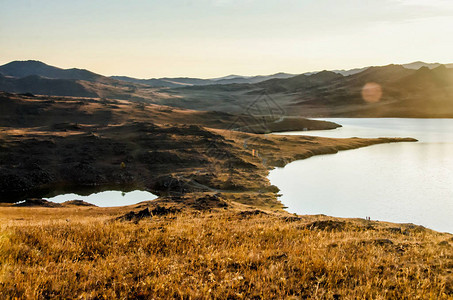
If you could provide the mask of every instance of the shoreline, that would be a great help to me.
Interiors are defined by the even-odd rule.
[[[48,193],[48,187],[65,186],[96,188],[111,186],[135,186],[161,196],[168,194],[181,194],[205,190],[204,186],[223,191],[248,192],[266,196],[279,190],[271,186],[266,178],[268,168],[283,165],[291,161],[319,154],[325,154],[379,143],[416,141],[411,139],[333,139],[306,137],[282,137],[232,131],[227,130],[231,125],[246,124],[250,130],[261,124],[261,120],[217,112],[204,112],[180,109],[156,105],[104,99],[85,99],[65,97],[33,97],[2,93],[0,104],[7,108],[6,113],[0,116],[0,162],[0,198],[21,200],[25,197],[41,197]],[[334,123],[300,119],[290,122],[269,123],[293,128],[335,128],[341,125]],[[275,206],[279,203],[275,200],[264,201]]]
[[[452,176],[450,171],[438,175],[439,171],[451,163],[451,156],[447,155],[451,145],[451,119],[390,119],[384,120],[376,119],[345,119],[326,119],[341,124],[345,127],[335,132],[310,132],[306,134],[317,136],[339,137],[354,136],[364,137],[387,136],[414,136],[423,142],[411,145],[380,146],[377,150],[370,149],[361,151],[356,154],[343,154],[337,157],[331,157],[310,162],[297,164],[286,171],[277,171],[269,178],[276,181],[270,181],[282,189],[280,199],[292,212],[305,213],[323,213],[334,216],[353,217],[373,216],[377,219],[395,222],[413,222],[439,231],[452,232],[452,224],[445,212],[452,208],[447,200],[451,190],[449,186],[442,186],[443,179]],[[284,177],[307,178],[298,185],[296,179],[287,184]],[[330,190],[323,190],[323,185],[334,181],[339,180]],[[360,174],[369,174],[372,181],[369,188],[364,188],[368,181]],[[414,187],[397,178],[408,178],[417,183]],[[310,178],[311,170],[319,177],[326,179],[321,181]],[[349,169],[356,161],[358,164],[355,170]],[[426,207],[425,199],[430,199],[431,206]],[[301,195],[300,202],[296,201],[295,195]],[[395,182],[388,181],[388,178],[394,178]],[[382,171],[378,173],[373,172],[378,169]],[[303,131],[294,134],[305,134]],[[329,165],[333,168],[329,172]]]

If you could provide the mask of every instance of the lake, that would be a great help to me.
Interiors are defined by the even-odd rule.
[[[63,194],[52,197],[44,197],[45,200],[51,201],[57,203],[62,203],[66,201],[77,200],[82,200],[91,204],[101,207],[126,206],[136,204],[140,202],[149,200],[153,200],[157,198],[157,196],[149,192],[145,191],[137,190],[126,192],[110,190],[111,191],[106,191],[95,193],[85,196],[73,193]]]
[[[329,118],[324,120],[330,121],[343,125],[342,128],[327,131],[293,132],[277,134],[306,135],[343,138],[350,137],[412,137],[418,139],[418,143],[404,143],[384,144],[340,152],[336,154],[316,156],[308,159],[292,162],[284,167],[271,170],[269,177],[271,183],[279,187],[282,195],[280,199],[289,212],[301,214],[324,214],[339,217],[357,217],[364,218],[368,216],[375,220],[418,224],[435,230],[453,233],[453,119],[407,119],[385,118]]]

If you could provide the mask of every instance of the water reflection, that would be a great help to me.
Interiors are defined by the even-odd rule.
[[[153,200],[157,198],[157,196],[151,193],[146,191],[136,190],[128,192],[111,190],[109,191],[105,191],[84,196],[73,193],[63,194],[52,197],[44,198],[46,200],[58,203],[62,203],[67,201],[78,200],[82,200],[89,203],[100,207],[104,207],[123,206],[135,204],[144,201]]]

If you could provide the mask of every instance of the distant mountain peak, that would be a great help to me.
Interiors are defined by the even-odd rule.
[[[74,68],[70,69],[64,69],[49,65],[37,60],[26,60],[24,61],[13,61],[4,65],[0,66],[0,72],[6,76],[9,76],[18,78],[22,78],[35,75],[38,76],[51,79],[63,79],[82,80],[91,81],[98,80],[102,78],[107,80],[111,80],[101,75],[91,72],[87,70]]]
[[[402,66],[408,69],[415,69],[417,70],[421,68],[422,67],[426,67],[429,69],[433,69],[437,67],[442,64],[435,62],[437,63],[428,63],[421,61],[417,61],[410,63],[406,64],[402,64]]]
[[[370,70],[402,70],[407,69],[403,66],[398,64],[387,64],[389,65],[379,66],[373,66],[367,69]]]
[[[418,73],[429,72],[432,70],[426,66],[424,66],[420,67],[416,72]]]
[[[332,79],[344,77],[342,74],[331,71],[325,70],[324,70],[314,74],[307,76],[311,79],[322,80],[330,80]]]
[[[7,64],[27,63],[30,64],[35,64],[48,65],[43,62],[38,60],[17,60],[13,61]]]
[[[444,64],[440,64],[439,66],[433,69],[434,70],[447,70],[448,69]]]
[[[30,68],[34,67],[34,68],[38,67],[42,67],[59,69],[61,69],[53,66],[51,66],[41,61],[37,60],[16,60],[1,66],[1,68],[6,67],[15,67]]]

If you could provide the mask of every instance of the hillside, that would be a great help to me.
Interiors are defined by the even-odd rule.
[[[298,136],[281,136],[256,134],[256,129],[261,130],[263,120],[247,115],[234,115],[217,112],[205,112],[185,110],[150,104],[134,103],[128,101],[102,100],[85,98],[39,97],[5,94],[0,94],[0,107],[3,113],[0,118],[0,200],[10,202],[27,197],[41,197],[55,187],[72,189],[76,187],[95,188],[118,186],[122,188],[140,187],[161,195],[167,192],[186,193],[196,191],[219,191],[260,195],[256,203],[262,202],[278,207],[276,188],[271,186],[267,178],[268,169],[318,154],[324,154],[382,143],[405,141],[415,141],[411,139],[334,139]],[[287,126],[294,130],[305,128],[318,129],[337,128],[337,124],[326,122],[297,119],[284,123],[267,119],[265,126],[270,130]]]
[[[191,78],[187,77],[169,78],[165,77],[163,78],[141,79],[134,78],[125,76],[112,76],[111,78],[124,81],[133,83],[137,83],[147,85],[153,87],[167,87],[172,88],[176,87],[193,86],[220,85],[235,84],[239,84],[256,83],[272,79],[279,78],[289,78],[297,75],[282,73],[277,73],[272,75],[245,76],[235,75],[229,75],[224,77],[209,79]]]
[[[389,65],[381,67],[371,67],[357,74],[346,76],[329,71],[325,71],[310,75],[301,75],[287,79],[273,79],[256,84],[197,87],[188,87],[176,89],[170,92],[175,96],[185,100],[177,103],[171,98],[167,99],[166,104],[198,109],[214,109],[228,111],[239,111],[254,101],[263,93],[282,108],[289,115],[296,115],[310,117],[453,117],[453,69],[442,66],[432,69],[424,67],[418,70],[407,69],[400,65]],[[368,82],[377,85],[382,94],[374,103],[366,102],[361,91]]]
[[[421,61],[418,61],[407,64],[403,64],[403,65],[405,68],[418,70],[419,69],[422,67],[426,67],[430,69],[433,69],[438,67],[442,65],[443,64],[438,63],[426,63]],[[453,68],[453,64],[444,64],[447,68]]]
[[[98,95],[93,91],[91,91],[78,82],[73,80],[57,79],[51,79],[45,78],[35,75],[31,75],[21,78],[7,77],[0,75],[0,90],[7,91],[14,93],[30,93],[46,95],[74,96],[85,97],[97,97]]]
[[[190,205],[185,206],[178,200],[165,199],[145,202],[129,207],[112,208],[82,207],[43,208],[29,207],[2,207],[0,211],[0,223],[2,274],[0,297],[24,299],[32,298],[135,299],[199,299],[203,298],[216,299],[451,299],[453,295],[453,281],[451,275],[451,253],[453,238],[451,234],[441,234],[413,224],[394,224],[361,219],[344,219],[321,216],[297,216],[270,209],[258,209],[239,204],[223,196],[209,193],[196,195]]]
[[[452,73],[453,69],[443,65],[416,62],[404,65],[391,65],[379,67],[367,67],[350,72],[324,71],[293,76],[284,72],[268,76],[256,76],[248,77],[233,75],[211,79],[187,78],[183,77],[150,79],[138,79],[121,76],[110,78],[85,70],[56,68],[37,61],[13,62],[0,67],[0,90],[17,93],[25,93],[62,96],[106,98],[158,104],[190,109],[228,112],[238,114],[244,113],[257,101],[265,100],[278,108],[282,116],[329,117],[453,117],[452,91],[453,87]],[[372,104],[364,99],[363,90],[366,85],[371,83],[378,95]],[[345,76],[338,73],[349,74]]]
[[[87,70],[73,68],[71,69],[63,69],[48,65],[38,61],[16,61],[0,66],[0,91],[15,93],[28,93],[40,95],[61,96],[112,98],[136,101],[152,102],[157,100],[161,94],[150,87],[142,84],[136,84],[114,79],[91,72]]]
[[[0,66],[0,71],[3,75],[8,76],[19,78],[30,76],[34,75],[46,78],[55,79],[69,79],[91,81],[108,81],[108,78],[98,74],[91,72],[87,70],[74,68],[70,69],[62,69],[57,67],[51,66],[39,61],[29,60],[27,61],[14,61],[4,65]]]

